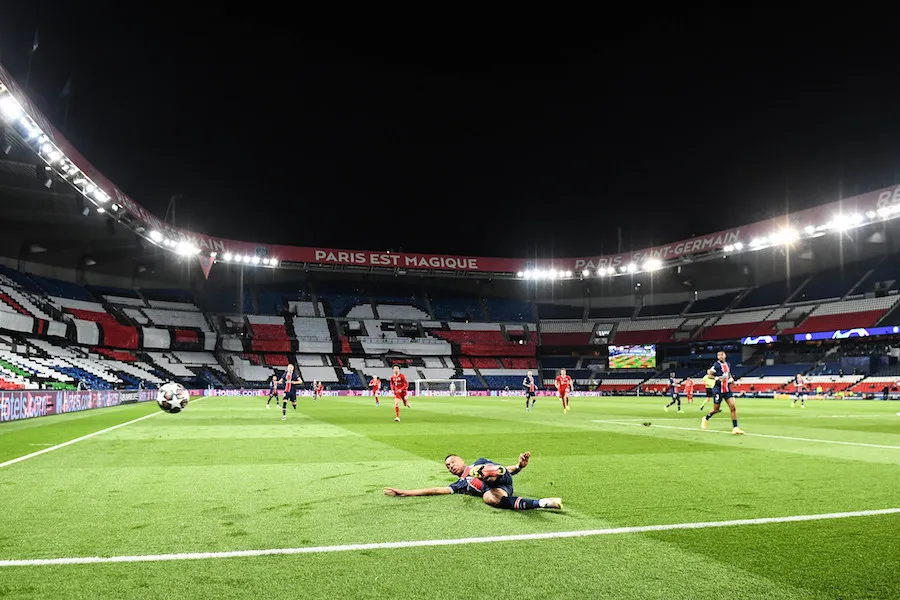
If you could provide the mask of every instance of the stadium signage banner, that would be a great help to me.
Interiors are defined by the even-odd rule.
[[[32,418],[114,406],[129,402],[155,400],[156,390],[132,391],[102,390],[98,391],[35,391],[22,391],[0,392],[0,422],[14,421]]]
[[[209,236],[168,225],[116,187],[74,148],[25,95],[6,69],[0,65],[0,80],[56,146],[114,202],[122,206],[148,230],[157,230],[173,241],[188,241],[206,252],[227,253],[276,258],[282,262],[434,270],[513,273],[533,268],[546,269],[577,270],[624,266],[630,263],[640,264],[649,259],[670,260],[716,250],[737,242],[747,243],[755,238],[769,235],[778,228],[788,225],[798,228],[824,225],[840,214],[865,213],[900,204],[900,185],[848,198],[781,217],[629,253],[571,258],[544,259],[500,258],[358,251],[354,250],[298,247],[239,241]]]
[[[793,339],[798,342],[803,341],[825,340],[832,339],[846,339],[856,337],[862,337],[900,334],[900,327],[896,326],[889,326],[885,327],[879,327],[859,328],[843,330],[836,330],[821,332],[794,334]]]

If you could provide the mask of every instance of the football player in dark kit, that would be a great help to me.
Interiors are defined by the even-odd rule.
[[[386,488],[383,493],[392,496],[423,496],[461,494],[481,497],[486,504],[498,508],[517,510],[529,510],[542,508],[551,509],[562,509],[562,498],[529,499],[513,495],[513,477],[528,465],[531,456],[530,452],[524,452],[519,457],[517,464],[505,467],[485,458],[480,458],[468,467],[462,458],[454,454],[448,455],[445,460],[445,467],[452,475],[459,477],[457,481],[447,486],[409,490]]]

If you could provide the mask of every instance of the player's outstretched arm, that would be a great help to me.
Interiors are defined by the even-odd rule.
[[[443,487],[426,488],[411,490],[405,490],[393,488],[384,488],[384,494],[391,496],[421,496],[444,495],[451,494],[452,490],[448,487]]]
[[[507,467],[507,470],[510,474],[515,475],[527,466],[529,462],[530,458],[530,452],[526,451],[519,456],[519,460],[517,464],[513,465]]]

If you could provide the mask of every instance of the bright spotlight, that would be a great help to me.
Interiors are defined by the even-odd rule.
[[[228,252],[226,252],[225,254],[224,252],[223,259],[226,261],[231,261],[233,257],[232,253]]]
[[[799,236],[796,230],[790,228],[786,228],[777,231],[770,236],[771,242],[775,244],[789,244],[797,240]]]
[[[251,260],[251,263],[257,265],[255,264],[260,264],[260,258],[257,256],[253,256]]]
[[[736,242],[734,245],[734,249],[738,251],[742,250],[744,246],[742,242]]]
[[[573,272],[569,270],[568,269],[565,273],[565,277],[571,277],[573,276]]]
[[[658,259],[649,259],[643,264],[643,269],[647,271],[654,271],[660,269],[662,266],[662,261]]]
[[[16,119],[22,116],[23,112],[17,101],[7,94],[0,102],[0,109],[7,118],[12,119]]]
[[[637,271],[637,265],[634,263],[629,263],[627,266],[627,270],[629,273],[633,273]]]
[[[163,240],[163,236],[160,232],[156,230],[152,230],[149,234],[150,238],[155,242],[159,243]]]
[[[270,266],[273,267],[277,267],[279,263],[278,259],[274,258],[273,257],[270,261]]]
[[[524,273],[523,271],[520,271],[516,273],[518,278],[523,278],[525,274]]]
[[[590,270],[584,269],[582,271],[582,276],[585,277],[589,276],[590,272],[588,271]]]

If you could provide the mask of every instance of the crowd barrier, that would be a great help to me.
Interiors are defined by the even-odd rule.
[[[27,390],[29,391],[0,391],[0,423],[5,422],[81,411],[155,400],[157,395],[157,390],[108,390],[74,391]],[[203,396],[206,390],[189,390],[191,396]]]

